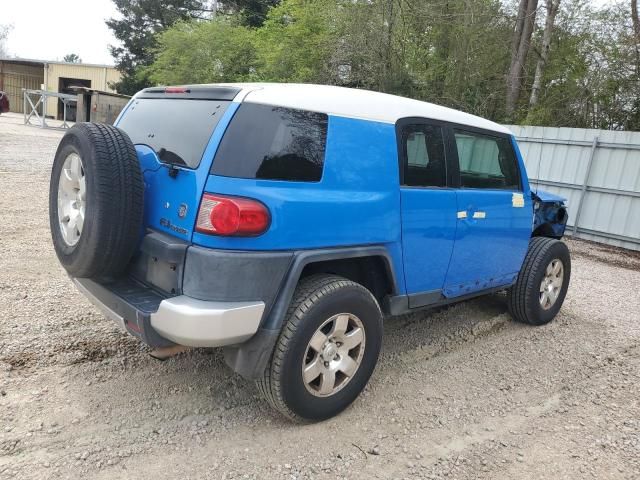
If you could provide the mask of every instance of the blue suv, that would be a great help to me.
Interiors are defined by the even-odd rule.
[[[379,93],[328,86],[284,84],[231,84],[149,88],[139,92],[122,112],[115,126],[81,122],[70,129],[61,141],[54,160],[50,186],[50,227],[57,256],[79,289],[110,318],[152,348],[154,357],[166,358],[188,347],[223,347],[226,361],[234,371],[253,381],[271,405],[292,419],[311,421],[329,418],[346,408],[363,390],[373,371],[381,348],[383,317],[441,306],[492,292],[507,291],[508,309],[516,320],[539,326],[554,319],[567,293],[571,267],[568,249],[561,240],[568,217],[563,199],[547,193],[532,192],[516,141],[505,127],[471,115],[419,101]]]

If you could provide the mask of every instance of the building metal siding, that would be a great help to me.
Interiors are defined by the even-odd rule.
[[[51,91],[58,92],[59,88],[59,78],[66,78],[81,79],[91,81],[90,88],[109,92],[115,92],[109,85],[120,80],[121,76],[119,72],[113,67],[94,65],[63,63],[45,63],[45,72],[46,90]],[[47,106],[47,115],[52,116],[56,116],[57,110],[57,99],[49,98]]]
[[[0,89],[8,95],[10,104],[10,112],[23,113],[23,88],[30,89],[40,89],[44,81],[44,74],[41,66],[15,64],[5,61],[0,61]]]
[[[89,121],[110,124],[114,124],[120,113],[129,102],[130,97],[126,96],[101,92],[91,91],[84,93],[80,91],[78,95],[77,114],[76,121],[79,122]],[[89,114],[89,118],[87,118],[87,109]]]
[[[533,189],[539,188],[566,197],[569,210],[569,224],[566,232],[582,238],[640,251],[640,132],[632,132],[546,127],[509,126],[517,138],[522,152]]]

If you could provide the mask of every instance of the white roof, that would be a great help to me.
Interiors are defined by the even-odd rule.
[[[331,115],[369,120],[393,124],[404,117],[418,117],[451,122],[503,133],[511,133],[506,127],[474,115],[429,103],[398,96],[365,90],[331,86],[307,84],[267,83],[238,83],[225,85],[238,87],[243,89],[237,96],[235,100],[268,105],[273,105],[326,113]]]

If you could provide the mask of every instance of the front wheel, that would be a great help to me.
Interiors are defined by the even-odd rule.
[[[382,334],[382,315],[377,301],[369,291],[361,285],[343,278],[331,275],[318,275],[302,280],[296,290],[283,329],[275,347],[272,358],[257,386],[268,402],[277,410],[293,420],[316,421],[327,419],[341,412],[356,399],[367,383],[375,367],[381,346]]]
[[[508,290],[508,307],[511,314],[517,321],[534,325],[543,325],[553,320],[559,311],[565,298],[570,280],[571,268],[571,261],[569,251],[565,243],[557,240],[544,237],[534,237],[530,242],[529,248],[515,285]]]

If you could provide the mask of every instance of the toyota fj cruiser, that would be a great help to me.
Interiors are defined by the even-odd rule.
[[[384,94],[329,86],[269,84],[238,84],[151,88],[139,92],[122,112],[115,126],[80,122],[66,133],[55,155],[50,184],[50,227],[57,256],[79,289],[124,329],[159,352],[182,347],[223,347],[227,364],[239,374],[254,381],[271,406],[295,420],[322,420],[341,412],[360,394],[373,372],[381,347],[383,318],[506,290],[508,309],[517,321],[542,326],[556,316],[566,295],[571,269],[568,249],[561,240],[567,219],[563,198],[532,192],[516,141],[506,128],[481,118],[431,104]]]

